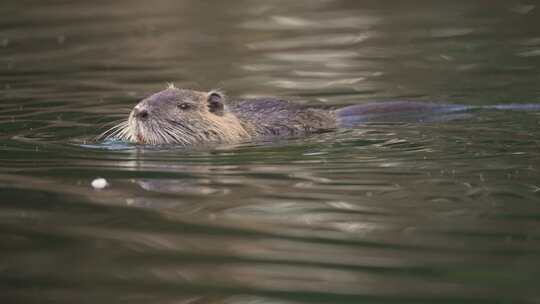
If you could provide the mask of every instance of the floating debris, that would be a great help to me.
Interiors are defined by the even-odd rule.
[[[97,190],[101,190],[103,189],[109,185],[106,179],[102,178],[95,178],[91,183],[92,187]]]

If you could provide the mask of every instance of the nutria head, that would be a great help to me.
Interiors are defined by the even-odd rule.
[[[225,95],[218,91],[202,92],[184,89],[178,89],[171,85],[167,89],[152,95],[138,103],[132,110],[127,121],[125,121],[105,132],[105,138],[114,138],[144,144],[180,144],[185,146],[213,142],[233,142],[250,137],[244,129],[235,115],[228,111],[225,102]]]

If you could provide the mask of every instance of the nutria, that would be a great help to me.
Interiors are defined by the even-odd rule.
[[[387,121],[410,114],[418,115],[423,113],[427,116],[437,113],[460,112],[480,107],[418,102],[394,102],[372,103],[350,106],[337,109],[322,109],[306,107],[277,98],[265,98],[249,99],[232,102],[221,92],[216,90],[205,92],[186,89],[180,89],[171,85],[166,89],[140,101],[132,110],[128,119],[103,133],[102,137],[111,138],[144,144],[178,144],[187,146],[217,142],[231,143],[260,138],[293,136],[326,131],[342,127],[349,127],[372,120]],[[528,110],[528,106],[537,111],[539,105],[503,105],[481,107]]]
[[[231,143],[246,140],[271,136],[287,136],[298,135],[337,128],[336,115],[331,111],[303,107],[277,98],[252,99],[235,102],[229,102],[222,92],[215,90],[208,92],[202,92],[169,86],[167,89],[152,95],[138,103],[131,112],[127,121],[122,122],[105,133],[105,137],[118,139],[147,144],[172,144],[191,145],[215,142]]]

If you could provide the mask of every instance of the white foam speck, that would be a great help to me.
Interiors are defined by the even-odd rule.
[[[102,178],[95,178],[91,183],[92,187],[97,190],[99,190],[103,189],[109,185],[106,179]]]

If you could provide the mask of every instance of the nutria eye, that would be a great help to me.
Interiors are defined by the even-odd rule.
[[[178,108],[182,110],[186,110],[190,108],[190,105],[186,103],[181,103],[183,104],[179,104],[178,107]]]

